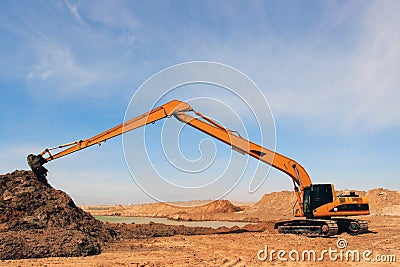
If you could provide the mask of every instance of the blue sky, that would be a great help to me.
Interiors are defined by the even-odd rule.
[[[295,159],[307,169],[314,182],[332,182],[338,189],[351,188],[366,190],[381,187],[399,190],[397,165],[400,158],[399,132],[400,128],[400,33],[398,29],[400,5],[397,1],[126,1],[0,1],[0,8],[0,143],[3,152],[0,156],[0,174],[27,167],[26,154],[38,153],[45,148],[89,137],[122,122],[129,101],[141,84],[152,75],[171,65],[189,61],[208,60],[230,65],[249,76],[259,87],[268,100],[275,119],[277,151]],[[88,149],[47,164],[50,184],[67,192],[79,203],[137,203],[153,201],[133,183],[125,164],[120,137],[101,146]],[[242,200],[256,200],[265,193],[293,188],[290,179],[277,171],[271,171],[267,180],[255,194],[247,194],[248,176],[226,198]],[[190,199],[188,195],[166,197],[171,200]],[[230,151],[218,146],[222,156],[229,155]],[[202,137],[187,130],[187,136]],[[196,157],[196,152],[187,151],[189,157]],[[205,199],[213,196],[205,194]]]

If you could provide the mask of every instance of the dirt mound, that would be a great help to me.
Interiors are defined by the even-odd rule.
[[[39,181],[31,171],[15,171],[15,172],[0,176],[0,259],[13,259],[39,257],[70,256],[84,256],[97,254],[101,253],[101,244],[112,239],[114,234],[112,230],[105,227],[102,222],[98,221],[89,214],[78,208],[67,194],[53,188],[45,181]]]
[[[294,192],[290,191],[284,191],[280,192],[274,192],[269,194],[265,194],[259,201],[252,206],[245,210],[244,213],[248,217],[257,218],[260,220],[265,221],[284,218],[289,218],[293,217],[293,207],[296,202],[296,197]]]
[[[201,206],[190,208],[181,209],[173,214],[170,214],[165,217],[175,220],[183,220],[187,221],[191,220],[194,221],[199,221],[216,220],[223,219],[227,216],[231,218],[236,218],[233,216],[235,212],[243,211],[241,210],[243,209],[234,205],[229,201],[227,200],[217,200],[210,203]]]
[[[400,192],[381,188],[373,189],[368,191],[366,195],[369,202],[370,210],[372,215],[387,215],[400,216]]]
[[[241,208],[234,205],[228,200],[216,200],[206,204],[197,206],[186,207],[178,206],[172,204],[164,203],[157,203],[138,205],[132,205],[124,206],[120,205],[111,207],[107,209],[100,207],[99,206],[97,210],[92,207],[86,207],[87,211],[94,215],[111,215],[134,216],[156,217],[160,217],[173,218],[175,219],[181,215],[190,215],[195,221],[197,217],[200,217],[196,215],[202,215],[202,221],[204,216],[208,217],[207,216],[211,214],[223,213],[224,214],[234,213],[242,210]]]
[[[232,213],[237,212],[242,210],[241,208],[234,205],[229,201],[227,200],[216,200],[212,202],[205,205],[199,206],[195,208],[194,208],[193,212],[196,213]]]

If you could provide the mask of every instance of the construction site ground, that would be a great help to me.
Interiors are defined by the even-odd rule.
[[[273,229],[273,222],[269,223],[270,227],[265,232],[203,235],[188,236],[178,235],[167,237],[154,237],[142,239],[125,240],[108,243],[101,254],[92,256],[62,258],[64,257],[3,261],[0,265],[11,266],[249,266],[272,265],[285,266],[322,264],[326,266],[357,266],[364,265],[387,266],[396,266],[400,260],[400,232],[399,228],[400,216],[373,216],[368,218],[372,232],[359,236],[353,236],[344,233],[339,237],[347,240],[347,247],[343,249],[343,257],[340,261],[340,250],[337,246],[338,236],[327,238],[311,238],[303,236],[283,235],[276,233]],[[288,253],[292,250],[297,250],[300,254],[305,250],[314,250],[318,253],[316,261],[306,260],[292,261],[286,254],[287,261],[278,260],[275,252],[272,260],[268,259],[264,261],[259,260],[257,256],[259,250],[263,250],[268,245],[268,252],[275,250],[284,250]],[[370,256],[371,262],[367,262],[361,257],[360,261],[353,261],[349,255],[349,262],[345,257],[345,253],[350,250],[358,250],[361,254],[366,250],[373,251]],[[322,250],[330,248],[338,251],[336,260],[331,260],[327,254],[321,262],[318,259]],[[388,256],[395,255],[397,263],[381,262],[374,262],[377,256]]]
[[[253,221],[258,220],[263,222],[244,227],[211,229],[199,227],[172,226],[154,223],[145,225],[100,223],[87,213],[76,207],[68,195],[47,185],[41,185],[30,172],[20,171],[0,177],[1,189],[0,253],[3,258],[0,262],[0,266],[259,266],[266,265],[289,266],[297,265],[352,266],[374,265],[379,266],[397,266],[400,259],[400,235],[399,192],[382,189],[376,189],[365,192],[370,201],[372,215],[361,217],[369,222],[370,232],[356,237],[345,233],[327,238],[312,238],[304,236],[278,234],[273,228],[276,221],[289,219],[291,210],[287,203],[294,195],[287,191],[267,194],[258,202],[252,205],[238,206],[228,201],[211,202],[207,206],[183,209],[169,208],[159,203],[144,206],[84,207],[89,212],[113,215],[118,214],[136,216],[143,215],[163,216],[165,212],[169,212],[168,217],[179,219],[210,219]],[[48,242],[54,242],[54,250],[48,246]],[[53,255],[63,255],[63,248],[67,257]],[[73,255],[89,255],[77,257]]]

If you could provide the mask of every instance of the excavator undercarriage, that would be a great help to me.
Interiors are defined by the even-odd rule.
[[[325,219],[308,219],[296,220],[284,221],[276,223],[274,227],[279,233],[303,235],[313,237],[327,237],[343,233],[348,233],[354,235],[362,234],[368,232],[368,223],[365,221],[355,219],[339,218]]]

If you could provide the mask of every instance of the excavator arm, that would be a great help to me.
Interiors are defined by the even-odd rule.
[[[67,155],[72,153],[97,144],[99,145],[103,142],[107,140],[138,128],[145,125],[152,123],[169,116],[173,115],[175,112],[180,111],[182,112],[191,109],[190,105],[179,101],[175,100],[166,104],[154,109],[149,112],[145,113],[130,120],[124,123],[107,130],[97,135],[85,140],[81,140],[49,149],[46,149],[38,155],[44,156],[42,155],[48,154],[48,156],[45,160],[47,162]],[[52,155],[50,151],[54,149],[65,148],[63,147],[68,147],[68,148],[56,154]]]
[[[45,163],[97,144],[99,145],[103,142],[112,138],[167,117],[173,116],[180,121],[189,125],[231,146],[233,150],[237,151],[243,154],[247,154],[284,172],[292,178],[299,205],[302,208],[302,193],[304,188],[311,185],[311,181],[306,171],[300,164],[289,158],[242,138],[237,132],[228,129],[200,113],[195,111],[189,104],[176,100],[170,102],[132,119],[124,123],[107,130],[97,135],[85,140],[81,140],[52,148],[46,149],[38,155],[29,154],[28,159],[28,164],[37,176],[47,175],[47,170],[43,166]],[[65,148],[65,149],[53,155],[51,151],[57,149]],[[191,116],[188,112],[193,112],[197,117]]]
[[[147,124],[153,123],[159,120],[172,115],[176,112],[180,111],[182,112],[191,110],[191,106],[186,103],[180,101],[174,100],[139,116],[135,117],[124,123],[107,130],[97,135],[85,140],[81,140],[51,148],[47,148],[37,155],[30,154],[27,158],[28,164],[34,173],[39,177],[46,176],[48,170],[42,166],[50,161],[89,147],[97,144],[99,145],[107,140],[138,128]],[[65,147],[65,149],[53,155],[50,151],[60,149]],[[47,153],[47,157],[43,157],[46,155]]]

